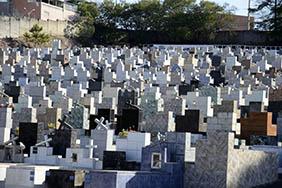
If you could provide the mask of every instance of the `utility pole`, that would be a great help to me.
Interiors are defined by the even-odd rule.
[[[248,0],[248,30],[251,30],[251,18],[250,14],[251,8],[251,0]]]
[[[277,30],[277,0],[275,0],[274,11],[274,30]]]

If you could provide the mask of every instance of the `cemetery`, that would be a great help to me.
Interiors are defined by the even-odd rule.
[[[255,187],[267,185],[281,181],[282,169],[282,50],[263,47],[200,45],[181,46],[173,45],[156,45],[139,47],[115,46],[87,48],[77,47],[63,49],[60,40],[54,40],[50,48],[4,48],[0,50],[0,187],[11,188],[65,188],[156,188]]]

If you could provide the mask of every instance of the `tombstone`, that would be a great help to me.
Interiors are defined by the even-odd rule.
[[[9,140],[10,140],[10,136],[12,125],[12,108],[1,107],[0,110],[0,144],[2,144]]]
[[[250,145],[264,145],[264,146],[266,145],[277,146],[278,141],[278,137],[274,136],[265,136],[251,135],[250,138]]]
[[[28,123],[20,122],[19,125],[19,142],[22,142],[25,146],[24,153],[29,155],[30,154],[30,150],[31,146],[33,146],[37,143],[38,125],[37,123]]]
[[[124,169],[124,165],[126,160],[126,152],[122,151],[104,151],[103,158],[103,170],[122,170]]]
[[[31,187],[29,188],[38,187],[44,187],[45,185],[45,174],[48,170],[53,169],[58,169],[61,167],[55,166],[48,166],[30,165],[24,164],[26,165],[12,165],[6,169],[5,187]],[[14,177],[21,177],[21,179],[17,178]]]
[[[116,140],[116,151],[125,151],[126,153],[126,160],[128,161],[132,161],[141,162],[142,152],[142,148],[151,144],[151,134],[149,133],[132,132],[128,132],[128,133],[127,137],[118,137]]]
[[[24,90],[26,94],[32,97],[32,103],[35,104],[39,102],[40,100],[44,100],[46,96],[46,86],[44,85],[39,86],[37,82],[36,84],[38,85],[32,85],[30,84],[26,86]]]
[[[75,129],[65,121],[65,116],[62,120],[58,120],[61,124],[58,130],[57,128],[52,136],[51,134],[52,141],[50,144],[53,149],[53,155],[61,155],[64,159],[66,155],[66,149],[69,148],[75,148],[76,146],[76,141],[78,137],[78,130]]]
[[[67,87],[67,96],[71,98],[75,101],[79,101],[80,98],[85,97],[83,96],[87,94],[87,90],[83,88],[83,85],[79,83],[80,84],[74,84],[71,86]]]
[[[67,148],[66,153],[66,157],[60,160],[60,165],[72,168],[95,169],[102,169],[102,163],[98,158],[94,158],[93,155],[94,152],[93,152],[97,147],[97,145],[94,145],[94,143],[93,139],[89,139],[89,143],[86,145],[80,145],[80,147],[72,148]]]
[[[42,141],[36,144],[30,148],[30,153],[29,157],[24,159],[24,161],[25,163],[41,165],[59,165],[59,156],[53,155],[53,150],[52,146],[51,148],[49,143],[52,141],[52,138],[48,138],[48,136],[46,135],[44,135],[44,141]]]
[[[225,78],[219,70],[213,70],[210,72],[210,76],[214,79],[214,86],[220,86],[221,84],[225,84]]]
[[[102,117],[109,122],[112,123],[114,122],[115,114],[113,109],[98,109],[98,114],[96,115],[90,115],[90,127],[89,129],[90,131],[96,128],[97,127],[97,123],[96,123],[95,119],[101,119]]]
[[[138,95],[137,97],[138,93],[134,90],[130,90],[127,89],[123,90],[119,90],[118,97],[118,106],[117,113],[120,115],[121,114],[123,109],[128,108],[128,104],[131,104],[136,105],[137,103]]]
[[[188,92],[191,92],[195,90],[195,89],[192,85],[188,84],[181,84],[181,86],[180,84],[178,88],[179,94],[179,96],[183,95],[187,95]]]
[[[222,59],[222,57],[218,55],[213,55],[212,58],[212,66],[216,67],[220,66]]]
[[[200,110],[200,112],[203,116],[204,117],[212,117],[213,115],[213,110],[211,104],[212,106],[212,101],[210,96],[207,97],[203,96],[199,96],[199,92],[189,92],[188,94],[187,92],[186,103],[187,107],[188,105],[188,109],[196,110]]]
[[[21,87],[19,85],[18,86],[16,82],[9,82],[9,83],[4,85],[4,90],[5,90],[4,92],[8,95],[13,98],[13,103],[17,103],[18,102],[18,98],[20,94]]]
[[[277,123],[277,119],[280,111],[281,113],[282,109],[282,101],[269,101],[268,112],[272,112],[272,123],[275,124]]]
[[[200,113],[200,110],[185,110],[185,115],[176,115],[175,121],[176,123],[176,132],[183,132],[200,133],[201,131],[201,127],[203,126],[204,120]]]
[[[103,86],[103,82],[102,81],[98,81],[93,79],[91,79],[87,82],[89,82],[88,94],[89,94],[96,91],[102,91]]]
[[[251,135],[264,136],[277,136],[277,126],[273,124],[272,123],[272,113],[268,112],[251,112],[249,116],[249,117],[240,119],[241,127],[241,133],[240,135],[241,139],[245,139],[248,145],[250,142],[250,137]]]
[[[18,137],[14,137],[12,134],[12,138],[8,141],[7,141],[3,144],[0,145],[0,162],[9,163],[22,163],[24,160],[24,155],[23,151],[25,148],[25,146],[21,143],[19,143],[18,145],[16,141],[20,138]]]
[[[117,135],[118,133],[123,131],[124,130],[138,131],[141,123],[142,121],[142,113],[141,109],[137,108],[133,108],[131,109],[124,109],[122,110],[122,114],[121,116],[117,116],[117,123],[116,130],[115,134]]]
[[[74,169],[51,169],[46,172],[46,178],[45,183],[47,187],[58,188],[64,187],[67,188],[74,188],[83,187],[84,184],[84,180],[86,172],[82,170]]]
[[[70,124],[71,125],[76,129],[89,129],[89,122],[88,118],[89,114],[89,110],[82,105],[77,103],[76,102],[71,110],[71,111],[67,116],[66,123]]]
[[[170,111],[171,111],[176,115],[184,115],[185,111],[186,104],[186,100],[181,98],[175,97],[174,96],[171,98],[167,96],[169,95],[167,95],[163,97],[164,101],[164,112],[167,113]]]
[[[95,129],[91,130],[91,137],[93,140],[95,145],[97,145],[97,147],[94,151],[94,157],[99,159],[102,160],[104,151],[111,151],[115,150],[113,143],[114,130],[113,129],[109,129],[110,125],[111,124],[107,122],[107,120],[105,124],[104,121],[105,120],[102,116],[101,120],[95,119],[96,124],[97,122],[97,126]]]

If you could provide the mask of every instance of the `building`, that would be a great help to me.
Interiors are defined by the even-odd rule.
[[[43,20],[68,20],[72,18],[76,13],[76,6],[73,5],[68,3],[67,4],[65,0],[1,0],[0,3],[0,14],[8,16],[25,17],[33,18]]]
[[[226,28],[222,28],[223,31],[242,31],[253,30],[254,28],[255,23],[255,19],[254,17],[250,17],[250,26],[249,24],[249,20],[248,16],[238,15],[231,15],[231,21]]]

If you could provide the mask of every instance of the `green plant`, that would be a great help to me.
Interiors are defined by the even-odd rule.
[[[50,35],[46,33],[43,32],[43,27],[42,27],[37,24],[36,24],[32,26],[33,27],[29,30],[30,31],[23,34],[25,41],[31,43],[37,47],[38,46],[48,43],[50,40]]]

